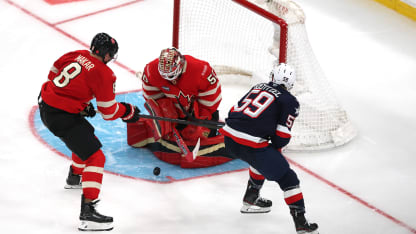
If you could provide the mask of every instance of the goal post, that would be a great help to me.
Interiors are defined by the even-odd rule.
[[[279,36],[280,34],[279,48],[280,48],[278,57],[279,63],[286,63],[287,49],[288,24],[281,18],[271,13],[248,1],[244,0],[232,0],[235,2],[252,11],[265,18],[269,20],[276,25],[279,25],[280,31]]]
[[[292,139],[286,149],[299,151],[327,149],[342,145],[353,139],[358,133],[338,101],[310,45],[305,25],[305,15],[302,8],[292,0],[178,0],[174,0],[173,33],[172,45],[179,49],[182,53],[191,55],[207,61],[214,67],[222,83],[226,82],[227,77],[221,77],[222,74],[234,74],[239,76],[237,82],[243,82],[241,77],[246,77],[250,84],[268,81],[268,77],[273,64],[277,62],[284,62],[294,67],[297,75],[297,80],[291,92],[296,96],[300,104],[300,113],[292,130]],[[227,97],[224,93],[223,98],[237,98],[235,97]]]

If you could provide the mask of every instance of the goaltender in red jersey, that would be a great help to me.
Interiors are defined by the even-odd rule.
[[[159,57],[147,64],[141,77],[142,81],[143,95],[146,101],[145,108],[153,115],[176,119],[189,119],[193,118],[218,121],[219,117],[218,108],[222,100],[221,91],[221,85],[214,70],[209,63],[189,55],[182,55],[174,46],[162,50]],[[231,160],[224,151],[223,136],[218,134],[217,130],[194,125],[175,124],[171,122],[141,118],[140,122],[127,124],[127,132],[128,144],[134,147],[147,147],[161,160],[187,168],[208,167],[224,163]],[[173,131],[177,131],[189,148],[193,148],[199,139],[201,144],[200,150],[197,158],[192,162],[186,161],[175,141]]]

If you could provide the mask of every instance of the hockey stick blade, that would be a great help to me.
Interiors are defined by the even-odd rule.
[[[198,140],[192,152],[193,154],[193,160],[195,160],[198,155],[199,150],[200,146],[200,138],[198,138]]]

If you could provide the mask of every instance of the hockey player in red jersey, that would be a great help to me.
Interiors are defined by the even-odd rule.
[[[139,120],[139,109],[131,104],[115,101],[115,87],[116,77],[113,72],[106,64],[117,56],[118,45],[115,39],[104,33],[99,33],[92,39],[90,50],[77,50],[65,54],[55,61],[48,75],[48,80],[42,86],[38,100],[41,120],[44,124],[53,134],[61,139],[72,152],[72,165],[70,166],[65,188],[82,188],[80,222],[79,230],[86,231],[100,231],[113,229],[113,218],[99,214],[95,209],[98,199],[102,182],[105,160],[105,156],[102,151],[100,142],[94,133],[94,128],[84,117],[94,117],[96,113],[91,101],[95,96],[98,110],[105,120],[113,120],[120,118],[125,122],[134,122]]]
[[[186,119],[193,118],[218,121],[219,117],[217,109],[222,99],[221,94],[221,86],[214,70],[208,62],[200,60],[189,55],[182,55],[175,47],[162,49],[159,57],[146,65],[141,78],[142,80],[143,95],[146,101],[146,107],[152,115],[176,119]],[[169,122],[146,119],[142,119],[137,123],[128,124],[127,128],[128,140],[129,145],[136,147],[148,146],[158,158],[164,161],[184,167],[207,167],[217,165],[229,161],[228,157],[224,156],[225,152],[223,145],[223,136],[217,134],[218,131],[199,126],[176,124]],[[185,142],[191,148],[200,139],[202,148],[206,153],[197,157],[195,161],[191,162],[186,161],[173,140],[172,131],[178,131]]]
[[[236,158],[240,158],[250,164],[250,168],[255,172],[254,178],[250,178],[243,200],[242,212],[249,212],[252,208],[253,202],[260,198],[259,193],[264,181],[264,177],[269,180],[277,182],[284,194],[284,199],[289,208],[294,221],[296,230],[298,234],[305,233],[318,233],[318,225],[315,223],[308,223],[304,216],[305,208],[303,196],[297,175],[290,167],[287,161],[281,153],[281,148],[285,146],[289,143],[291,136],[291,129],[295,120],[299,113],[299,104],[297,100],[289,91],[293,86],[296,78],[294,70],[289,66],[285,64],[281,64],[274,66],[270,76],[271,79],[269,83],[261,83],[256,85],[235,105],[231,109],[226,120],[226,125],[219,131],[225,135],[224,142],[228,153]]]

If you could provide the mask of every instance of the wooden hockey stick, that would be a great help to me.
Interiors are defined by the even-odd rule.
[[[188,147],[180,135],[176,128],[173,128],[173,134],[175,138],[175,140],[182,153],[185,155],[185,159],[189,162],[190,162],[194,161],[197,156],[200,146],[200,139],[199,137],[197,143],[195,146],[193,151],[190,151]]]
[[[192,125],[200,126],[212,129],[218,129],[222,128],[225,124],[226,123],[213,121],[208,120],[204,120],[193,118],[191,120],[177,119],[163,117],[150,115],[139,114],[139,117],[142,118],[154,119],[164,121],[172,122],[181,124]]]
[[[224,125],[218,126],[220,127],[214,126],[219,123],[214,121],[200,120],[196,120],[194,117],[192,122],[187,120],[168,118],[164,117],[156,116],[151,107],[146,103],[145,104],[147,110],[148,108],[148,111],[152,112],[153,115],[147,115],[139,114],[140,119],[141,118],[146,118],[158,120],[171,122],[183,124],[187,125],[191,125],[204,126],[208,128],[212,128],[217,129],[222,127]],[[173,126],[172,131],[173,135],[177,144],[185,158],[188,162],[190,162],[194,161],[198,154],[200,146],[200,139],[199,137],[196,144],[194,147],[193,151],[191,152],[183,139],[176,128],[174,127]]]

